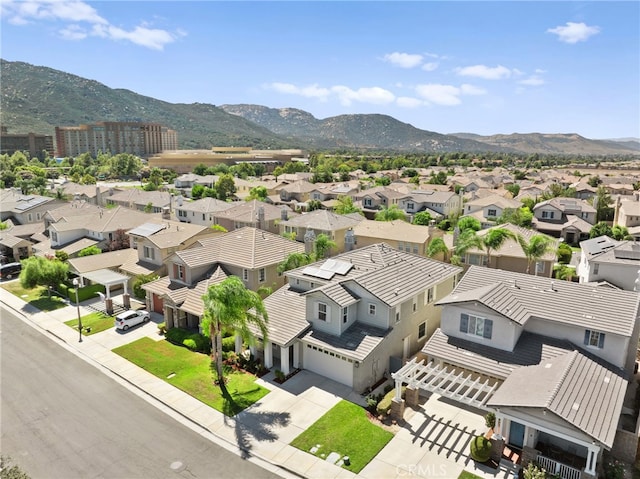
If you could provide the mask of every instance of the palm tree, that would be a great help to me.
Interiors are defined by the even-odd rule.
[[[211,285],[203,296],[204,308],[204,314],[201,327],[204,334],[212,340],[212,360],[216,365],[217,376],[220,387],[225,391],[222,357],[222,329],[232,329],[244,339],[250,343],[256,340],[249,327],[254,325],[260,330],[263,340],[267,339],[267,329],[268,315],[261,298],[256,292],[247,289],[242,281],[236,276],[231,276],[220,283]]]
[[[460,233],[455,242],[455,247],[454,252],[455,256],[462,257],[466,254],[468,250],[473,249],[483,249],[484,247],[481,237],[477,234],[475,230],[471,229],[468,229]]]
[[[516,236],[513,232],[506,228],[491,228],[486,234],[482,236],[482,242],[487,254],[487,265],[491,267],[491,252],[500,249],[507,239],[516,239]]]
[[[427,256],[432,258],[442,253],[446,262],[447,256],[449,252],[449,248],[448,247],[442,238],[434,238],[429,244],[427,250]]]
[[[553,238],[542,234],[535,234],[527,241],[522,235],[518,235],[517,239],[527,259],[527,266],[526,273],[530,274],[531,265],[534,261],[538,261],[540,259],[546,254],[553,251]],[[537,267],[534,273],[537,276]]]
[[[322,233],[317,236],[314,245],[314,252],[313,254],[315,262],[325,258],[326,254],[333,248],[337,247],[335,241],[331,240],[327,234]]]
[[[277,268],[277,272],[281,274],[292,269],[298,268],[298,267],[310,264],[312,262],[312,258],[306,253],[295,252],[289,254],[284,261],[278,264]]]
[[[395,204],[388,208],[386,207],[377,212],[375,216],[375,221],[391,221],[400,219],[406,222],[406,213]]]

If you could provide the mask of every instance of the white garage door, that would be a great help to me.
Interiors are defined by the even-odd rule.
[[[353,362],[349,362],[346,358],[324,351],[320,348],[310,347],[312,346],[307,344],[304,349],[304,368],[348,386],[353,387]]]

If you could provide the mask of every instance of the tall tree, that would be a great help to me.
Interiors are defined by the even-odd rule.
[[[491,252],[497,250],[504,244],[507,239],[516,239],[516,235],[508,229],[499,227],[495,227],[490,229],[486,234],[482,236],[482,243],[487,253],[487,265],[491,268]]]
[[[421,211],[421,212],[416,213],[413,218],[412,224],[419,225],[428,226],[432,218],[429,212],[425,211]]]
[[[449,253],[449,249],[448,247],[442,238],[434,238],[429,244],[427,250],[427,256],[432,258],[440,254],[444,254],[443,255],[445,262]]]
[[[612,237],[613,233],[612,234],[612,229],[606,222],[602,221],[595,224],[591,229],[589,234],[589,238],[595,238],[601,236],[607,236]]]
[[[600,185],[597,190],[594,199],[594,206],[596,210],[596,222],[609,221],[613,219],[614,209],[611,207],[612,201],[611,197],[606,188]]]
[[[325,258],[327,254],[331,249],[336,247],[335,241],[331,240],[327,234],[322,233],[317,236],[315,240],[314,247],[314,260],[318,261]]]
[[[334,208],[334,213],[345,215],[351,213],[358,213],[362,214],[362,210],[353,204],[353,197],[348,195],[339,195],[336,200],[337,204]]]
[[[527,259],[527,266],[526,273],[530,274],[531,265],[542,258],[546,254],[553,251],[553,238],[543,234],[535,234],[527,241],[522,235],[518,235],[517,239]],[[533,273],[537,276],[537,267]]]
[[[406,222],[406,213],[395,204],[388,208],[386,207],[377,212],[375,216],[375,221],[391,221],[400,219]]]
[[[457,225],[460,231],[462,232],[468,229],[471,229],[478,232],[481,228],[481,222],[476,218],[472,216],[463,216],[458,220]]]
[[[34,256],[22,261],[22,270],[20,276],[20,283],[22,287],[29,289],[33,288],[38,285],[47,286],[49,297],[51,296],[51,290],[57,288],[61,283],[67,279],[68,273],[69,265],[57,259],[50,259],[37,256]]]
[[[228,174],[222,174],[220,176],[215,184],[215,189],[217,194],[217,198],[221,200],[225,201],[229,198],[235,194],[236,190],[235,183],[232,175]]]
[[[222,330],[227,329],[233,330],[250,344],[254,342],[255,338],[251,330],[252,325],[260,330],[263,340],[266,341],[268,334],[267,328],[268,320],[268,314],[259,294],[246,288],[243,282],[237,276],[231,276],[220,283],[210,286],[202,298],[204,303],[204,314],[201,327],[204,335],[208,336],[212,343],[212,361],[216,364],[217,380],[222,390],[226,391],[222,359]]]

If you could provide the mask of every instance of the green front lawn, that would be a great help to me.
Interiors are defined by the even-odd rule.
[[[14,281],[14,282],[3,284],[2,287],[29,304],[43,311],[52,311],[69,305],[61,298],[53,294],[50,299],[46,287],[42,286],[37,286],[32,289],[26,289],[21,286],[19,281]]]
[[[110,328],[114,327],[114,318],[103,313],[99,312],[94,312],[81,317],[81,320],[83,328],[82,334],[87,336],[110,329]],[[63,323],[77,330],[78,324],[77,318]],[[86,328],[90,328],[90,332],[87,332]]]
[[[341,457],[349,456],[351,465],[343,467],[357,474],[366,466],[393,437],[392,433],[372,423],[367,417],[366,412],[362,407],[344,400],[337,404],[322,417],[294,440],[290,445],[309,453],[312,447],[320,446],[314,455],[325,458],[332,452],[337,452]]]
[[[126,345],[114,349],[113,352],[123,357],[161,379],[171,384],[211,407],[229,416],[233,415],[243,410],[265,396],[270,391],[255,383],[256,377],[250,374],[241,372],[234,372],[227,375],[226,389],[228,394],[224,397],[220,388],[214,382],[214,373],[211,368],[211,360],[209,356],[204,354],[193,352],[184,347],[174,345],[166,340],[156,341],[145,337]]]
[[[463,470],[458,477],[458,479],[481,479],[483,478],[467,471],[465,471]]]

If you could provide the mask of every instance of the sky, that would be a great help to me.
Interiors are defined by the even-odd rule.
[[[319,119],[345,114],[385,114],[424,130],[447,134],[464,132],[484,135],[522,133],[576,133],[590,139],[640,137],[640,1],[533,1],[320,1],[257,1],[130,1],[0,0],[1,36],[0,55],[3,59],[45,66],[172,103],[256,104],[274,108],[299,108]]]

